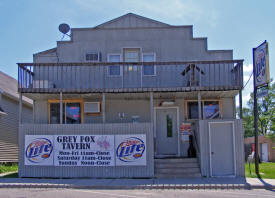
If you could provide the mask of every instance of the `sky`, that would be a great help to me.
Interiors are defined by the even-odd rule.
[[[68,23],[73,28],[92,27],[130,12],[156,20],[173,25],[193,25],[193,29],[194,37],[208,37],[208,50],[232,49],[234,59],[244,59],[244,83],[247,81],[252,71],[252,48],[256,47],[266,39],[269,43],[270,76],[275,78],[275,0],[267,0],[263,1],[255,0],[231,0],[229,1],[213,0],[118,0],[7,0],[0,0],[0,70],[17,79],[17,62],[32,62],[33,54],[45,50],[56,47],[56,41],[61,40],[62,35],[58,30],[59,23]],[[253,83],[252,78],[243,91],[243,104],[245,105],[249,98],[249,94],[253,89]]]

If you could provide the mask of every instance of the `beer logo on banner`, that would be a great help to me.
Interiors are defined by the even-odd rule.
[[[118,146],[116,150],[116,155],[119,159],[120,160],[124,162],[133,162],[139,159],[143,156],[145,150],[145,146],[144,142],[140,139],[136,137],[131,137],[124,139]]]
[[[27,147],[25,153],[26,158],[31,162],[34,163],[39,163],[49,158],[53,150],[53,145],[51,141],[49,139],[45,138],[36,138],[38,139],[34,139]]]
[[[265,77],[266,69],[266,59],[265,55],[266,57],[265,51],[266,50],[262,49],[257,53],[256,60],[256,78],[257,82],[262,82]]]

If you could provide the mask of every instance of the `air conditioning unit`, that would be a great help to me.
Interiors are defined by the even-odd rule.
[[[101,112],[100,103],[101,102],[85,102],[84,105],[84,113],[99,113]]]

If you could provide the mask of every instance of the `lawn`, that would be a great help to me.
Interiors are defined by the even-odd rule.
[[[3,173],[11,172],[15,172],[18,171],[18,165],[16,164],[0,164],[0,174]]]
[[[275,163],[269,162],[267,163],[260,163],[259,166],[259,170],[260,176],[261,178],[270,179],[275,179]],[[255,173],[255,164],[253,163],[251,163],[251,173],[250,175],[249,169],[249,165],[247,162],[245,165],[245,176],[248,177],[253,178],[257,178],[257,175]]]

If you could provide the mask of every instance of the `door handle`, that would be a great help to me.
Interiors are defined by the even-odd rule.
[[[213,153],[215,152],[211,152],[211,155],[215,154]]]

